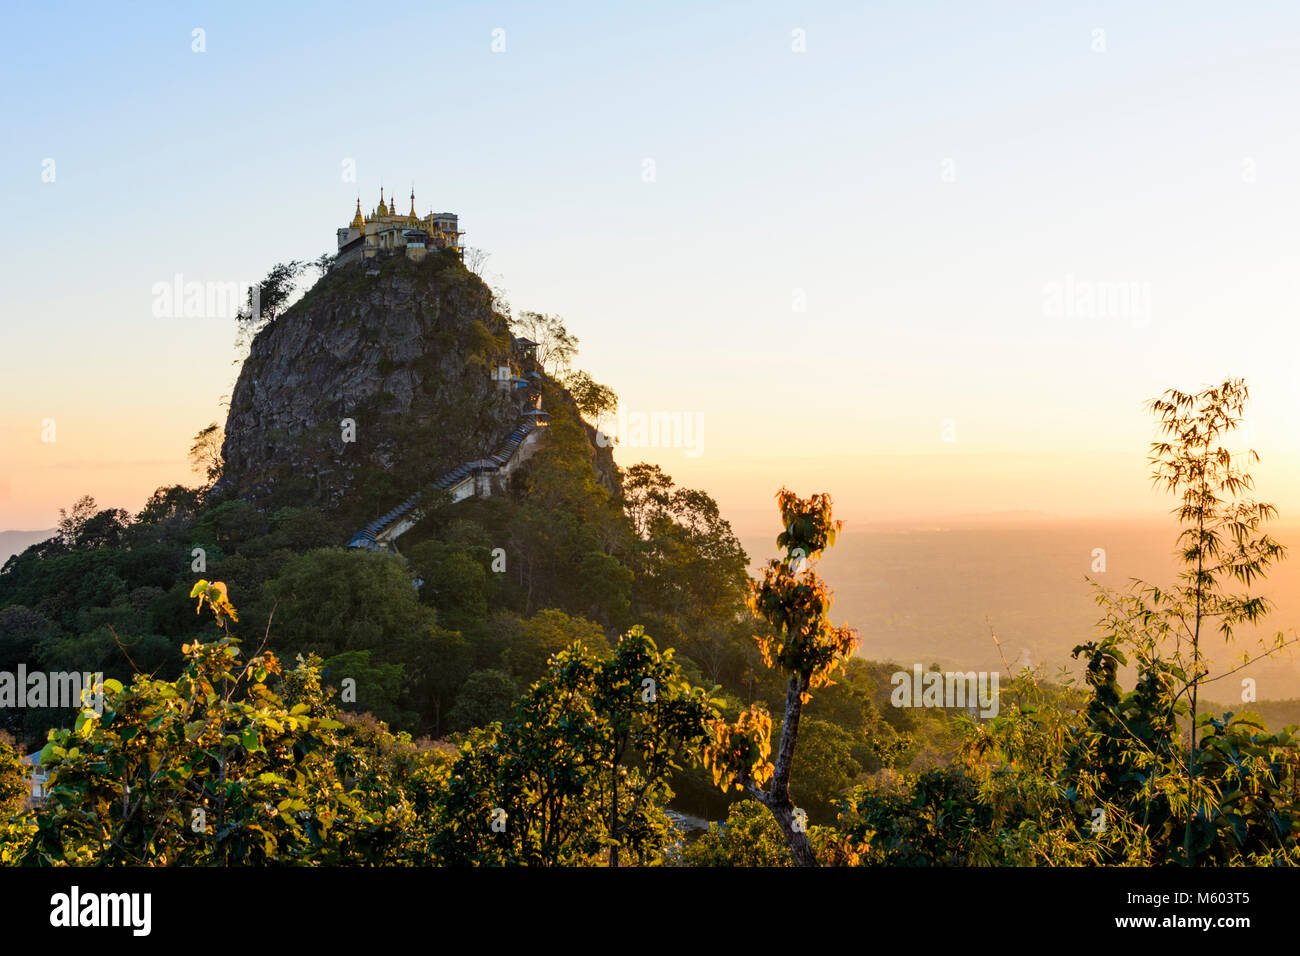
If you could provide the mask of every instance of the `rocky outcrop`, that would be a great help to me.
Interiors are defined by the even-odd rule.
[[[300,301],[256,335],[232,395],[224,448],[225,469],[216,490],[271,504],[314,504],[349,514],[373,514],[376,504],[400,500],[462,461],[486,455],[509,434],[525,404],[523,394],[499,390],[488,371],[509,354],[510,338],[505,319],[493,311],[491,292],[453,256],[433,255],[419,263],[401,257],[337,267],[316,283]]]

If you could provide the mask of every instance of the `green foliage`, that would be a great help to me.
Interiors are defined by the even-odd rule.
[[[214,643],[186,645],[187,664],[175,683],[139,677],[127,688],[115,680],[105,682],[103,711],[82,710],[73,729],[54,731],[41,754],[41,764],[51,772],[46,801],[24,826],[8,828],[1,837],[6,860],[31,865],[246,865],[287,863],[391,862],[414,820],[407,804],[370,803],[335,766],[342,727],[322,701],[315,666],[302,661],[285,684],[290,691],[317,704],[284,702],[268,684],[281,670],[276,657],[264,653],[241,662],[237,641],[228,634]],[[238,618],[222,584],[203,581],[194,588],[201,605],[208,605],[223,632]]]
[[[32,790],[30,784],[20,751],[15,747],[13,738],[0,731],[0,823],[20,813],[24,808]]]
[[[579,370],[571,373],[565,377],[565,385],[573,397],[581,414],[592,422],[598,422],[603,417],[614,412],[618,405],[618,396],[611,387],[595,382],[587,372]]]
[[[1135,580],[1125,593],[1098,588],[1098,601],[1105,609],[1106,639],[1075,650],[1090,655],[1089,678],[1095,693],[1090,710],[1097,730],[1090,749],[1075,761],[1082,790],[1115,800],[1115,809],[1132,834],[1119,845],[1139,858],[1192,865],[1227,852],[1216,844],[1225,783],[1202,773],[1200,764],[1206,748],[1198,738],[1208,721],[1200,708],[1200,688],[1213,681],[1202,643],[1211,627],[1231,643],[1239,626],[1260,623],[1272,606],[1268,599],[1228,590],[1235,585],[1252,586],[1285,554],[1285,549],[1261,528],[1278,514],[1275,507],[1249,498],[1255,482],[1244,466],[1259,460],[1254,450],[1235,456],[1225,441],[1240,422],[1250,394],[1243,380],[1233,379],[1193,394],[1170,390],[1148,405],[1158,421],[1161,439],[1152,443],[1150,459],[1155,482],[1180,499],[1173,513],[1179,521],[1178,556],[1183,566],[1173,587],[1163,587]],[[1121,696],[1114,681],[1115,668],[1132,658],[1140,679],[1134,693]],[[1234,746],[1256,747],[1248,733],[1232,723],[1233,731],[1220,730],[1208,756],[1216,754],[1226,732]],[[1265,775],[1257,784],[1271,787],[1270,765],[1279,748],[1289,748],[1289,736],[1282,734],[1257,770]],[[1177,719],[1186,713],[1191,743],[1185,750],[1178,738]],[[1276,841],[1291,828],[1286,816],[1269,821]],[[1279,632],[1264,649],[1269,654],[1290,643]],[[1234,823],[1230,831],[1244,840],[1252,827]],[[1171,844],[1178,830],[1181,842],[1175,857]],[[1257,854],[1246,841],[1235,852]]]
[[[54,731],[40,758],[52,773],[47,802],[36,818],[37,828],[21,862],[42,865],[254,863],[311,855],[343,806],[344,794],[321,789],[313,773],[329,722],[291,713],[270,698],[264,684],[252,682],[244,699],[225,696],[245,683],[250,668],[264,674],[277,665],[264,657],[241,667],[232,642],[195,646],[189,666],[175,685],[141,678],[127,690],[110,684],[103,718],[84,710],[73,731]],[[297,814],[311,807],[316,815],[305,826]]]
[[[741,800],[731,805],[725,821],[720,824],[714,823],[693,843],[687,844],[680,852],[681,865],[717,867],[791,867],[791,856],[780,829],[773,817],[762,805],[752,800]],[[860,852],[831,827],[813,826],[808,829],[809,839],[819,859],[837,865],[857,865],[860,861]]]
[[[552,657],[547,674],[529,689],[508,721],[470,734],[452,768],[443,807],[447,825],[434,836],[435,856],[452,864],[590,864],[604,859],[616,866],[624,856],[640,864],[656,862],[673,842],[672,829],[662,809],[671,795],[668,778],[702,744],[713,705],[707,694],[684,680],[670,650],[662,651],[637,627],[621,638],[610,657],[598,657],[578,643]]]
[[[233,552],[267,531],[267,520],[265,515],[250,503],[241,498],[221,503],[206,511],[198,523],[196,530],[200,540],[213,543],[228,552]]]
[[[451,627],[463,628],[486,617],[490,590],[488,576],[484,563],[488,558],[487,553],[480,550],[477,556],[469,549],[446,545],[439,541],[426,541],[412,548],[408,559],[423,582],[420,588],[421,600],[431,603],[438,611],[439,618]]]
[[[1210,866],[1300,864],[1300,805],[1295,786],[1300,765],[1300,745],[1293,726],[1271,734],[1255,714],[1229,715],[1221,717],[1206,716],[1197,745],[1198,778],[1211,794],[1204,802],[1205,810],[1194,822],[1192,847]]]
[[[204,476],[206,483],[205,487],[210,487],[220,478],[223,467],[222,448],[224,440],[224,430],[220,424],[214,421],[196,433],[189,454],[192,470]]]
[[[567,369],[577,351],[578,339],[567,330],[560,316],[526,311],[511,319],[514,333],[537,343],[536,358],[539,365],[549,373],[556,374]]]
[[[713,499],[703,492],[674,487],[671,477],[664,474],[658,466],[640,463],[627,470],[623,483],[626,508],[636,537],[632,550],[632,567],[635,572],[634,590],[636,607],[680,620],[686,639],[697,643],[688,649],[698,658],[714,656],[717,646],[711,646],[709,628],[734,617],[745,601],[748,583],[748,557]]]
[[[437,614],[421,603],[409,569],[385,555],[361,550],[323,547],[291,558],[278,575],[266,582],[253,618],[260,623],[270,619],[271,645],[286,655],[312,651],[324,657],[355,650],[371,650],[390,660],[403,660],[403,654],[427,641],[436,626]]]
[[[489,669],[472,672],[458,693],[455,703],[447,717],[448,726],[455,731],[467,731],[475,727],[484,727],[489,724],[506,722],[512,714],[519,692],[517,682],[508,674],[502,671]]]
[[[14,671],[19,663],[34,659],[37,646],[59,634],[58,626],[47,617],[18,604],[0,609],[0,671]]]
[[[830,591],[811,568],[811,564],[833,540],[842,523],[831,519],[831,503],[828,495],[816,495],[804,501],[784,488],[777,497],[786,530],[778,536],[778,546],[786,549],[788,555],[783,560],[770,560],[764,570],[764,580],[753,587],[750,607],[772,627],[772,632],[756,638],[765,663],[792,674],[801,684],[800,694],[827,684],[856,646],[858,637],[851,628],[831,626],[827,618],[831,601]]]
[[[801,722],[799,742],[800,772],[792,788],[792,797],[797,805],[806,811],[809,820],[815,823],[832,824],[836,816],[835,803],[852,784],[861,772],[862,767],[853,756],[855,734],[833,723],[815,719],[806,719]]]
[[[342,706],[349,709],[364,711],[383,721],[412,723],[416,716],[400,709],[404,671],[402,664],[373,662],[371,650],[354,650],[335,655],[325,660],[323,676],[333,688],[342,687],[344,681],[351,681],[357,692],[356,704],[343,699]]]
[[[753,800],[741,800],[731,805],[724,824],[710,824],[708,830],[682,850],[682,864],[693,866],[729,867],[790,867],[790,854],[780,829],[766,808]]]
[[[981,799],[972,780],[956,768],[927,771],[907,780],[900,789],[857,788],[845,799],[840,827],[868,847],[867,862],[878,865],[903,866],[958,866],[994,862],[987,856],[999,835],[993,826],[994,809]]]
[[[286,309],[297,288],[297,281],[307,264],[296,259],[285,263],[275,263],[261,283],[249,290],[247,302],[237,315],[238,340],[243,343],[249,342],[261,331],[277,319]]]
[[[608,646],[603,630],[593,622],[569,615],[556,609],[548,609],[539,612],[525,622],[518,640],[504,652],[503,659],[507,670],[526,685],[545,675],[552,657],[570,646],[581,645],[585,653],[601,656],[608,654]]]
[[[634,580],[634,572],[615,556],[594,549],[580,556],[575,570],[577,579],[574,599],[587,615],[603,624],[616,626],[629,618]]]

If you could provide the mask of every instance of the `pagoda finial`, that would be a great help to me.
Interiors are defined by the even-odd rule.
[[[410,197],[411,202],[409,215],[412,219],[417,218],[415,203],[415,195],[413,185],[412,187]]]

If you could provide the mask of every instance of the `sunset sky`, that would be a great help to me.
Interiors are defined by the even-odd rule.
[[[1300,452],[1297,305],[1300,135],[1295,122],[1300,11],[1294,4],[1110,3],[793,4],[742,2],[700,11],[695,3],[623,4],[604,12],[531,4],[318,4],[310,15],[281,15],[269,4],[32,5],[10,9],[0,43],[0,168],[8,198],[0,245],[5,294],[0,421],[0,529],[47,528],[79,494],[134,511],[157,485],[196,481],[185,459],[192,435],[216,418],[237,374],[230,318],[156,317],[153,290],[160,281],[254,282],[276,261],[331,253],[359,193],[368,212],[382,185],[404,205],[413,182],[420,212],[458,212],[467,243],[490,252],[484,274],[517,309],[560,313],[581,342],[578,364],[618,391],[625,412],[681,412],[701,427],[700,455],[681,448],[618,449],[620,464],[654,459],[681,484],[708,489],[738,525],[768,519],[777,487],[832,492],[840,516],[857,523],[1027,510],[1072,517],[1149,514],[1169,507],[1150,487],[1144,455],[1153,430],[1142,403],[1171,385],[1186,390],[1239,375],[1251,384],[1259,495],[1300,519]],[[1089,306],[1109,294],[1118,315]]]

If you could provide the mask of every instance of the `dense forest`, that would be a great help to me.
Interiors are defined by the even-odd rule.
[[[1162,434],[1151,450],[1152,465],[1177,505],[1169,536],[1187,571],[1176,581],[1098,593],[1102,621],[1074,650],[1087,672],[1080,683],[1007,667],[995,716],[964,706],[897,706],[893,676],[918,662],[870,662],[855,656],[857,634],[831,622],[831,590],[816,568],[839,528],[829,495],[777,494],[783,530],[758,579],[716,501],[644,462],[620,470],[613,488],[598,475],[584,412],[590,377],[547,374],[541,389],[550,420],[545,440],[502,495],[451,503],[434,499],[395,555],[345,548],[356,514],[272,494],[252,501],[224,489],[210,432],[195,445],[205,484],[159,488],[136,515],[81,499],[64,513],[56,536],[12,557],[0,572],[0,670],[103,672],[101,709],[0,708],[0,860],[9,865],[383,864],[388,865],[1289,865],[1300,860],[1299,752],[1292,728],[1270,732],[1257,715],[1209,710],[1213,687],[1200,644],[1267,615],[1267,602],[1244,594],[1284,552],[1263,530],[1274,511],[1249,499],[1251,478],[1220,446],[1248,400],[1240,381],[1151,403]],[[35,752],[50,776],[44,801],[30,807],[20,758]],[[718,821],[689,839],[677,823],[682,814]]]

